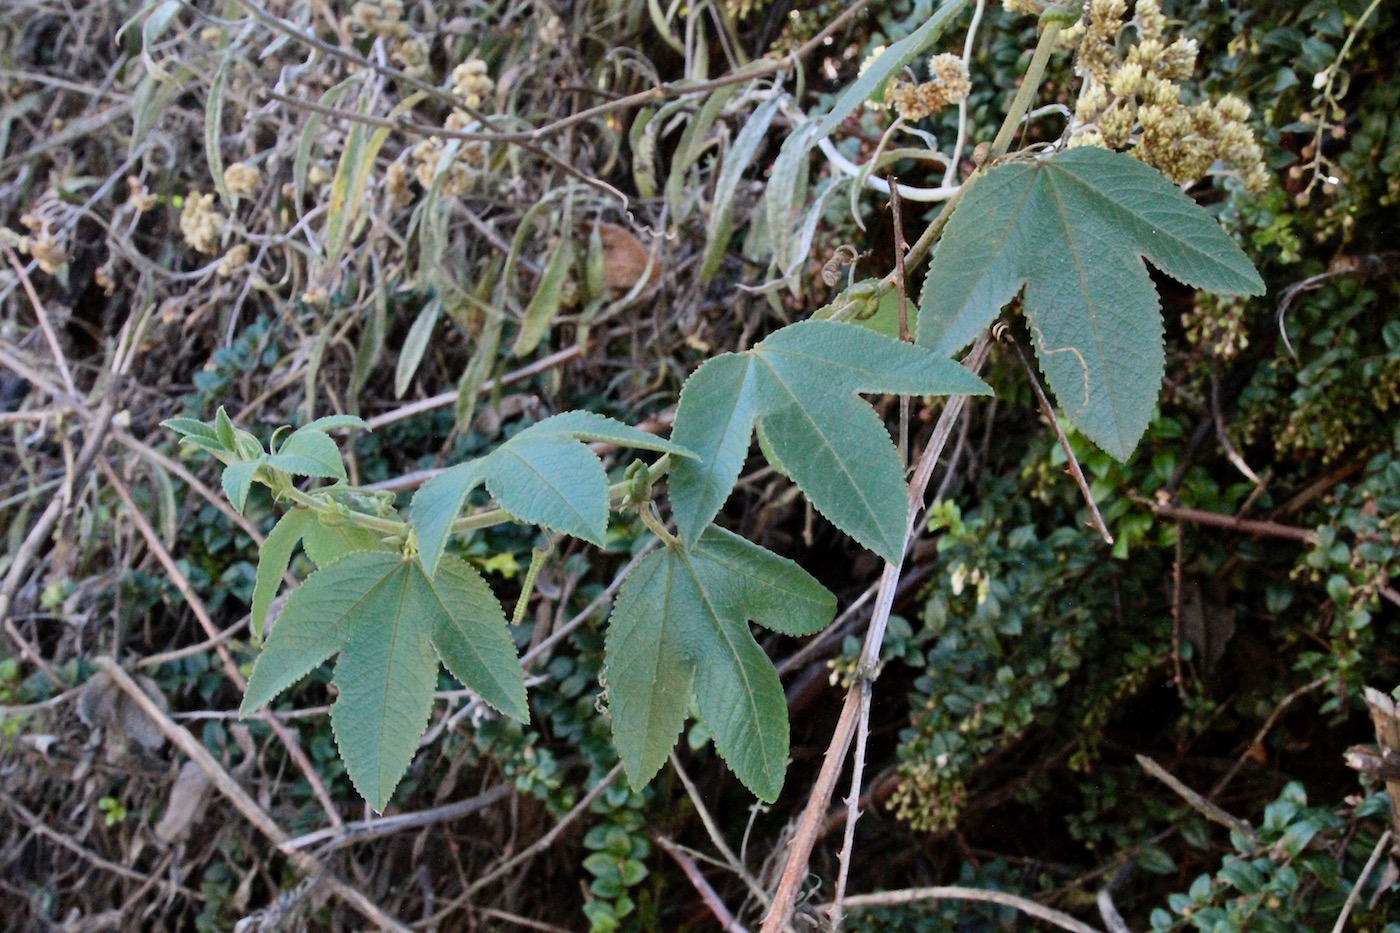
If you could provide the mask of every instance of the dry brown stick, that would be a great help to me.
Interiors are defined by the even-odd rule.
[[[680,762],[679,758],[673,749],[670,756],[671,764],[691,800],[712,843],[724,859],[725,865],[745,883],[753,896],[766,906],[767,894],[757,880],[733,851],[724,838],[722,831],[707,808],[696,786]]]
[[[226,676],[242,692],[248,683],[220,637],[221,632],[202,601],[151,525],[136,505],[122,480],[104,458],[98,461],[99,468],[128,510],[128,516],[193,612],[220,658]],[[331,824],[338,829],[343,825],[343,821],[319,773],[302,748],[294,733],[265,709],[258,714],[267,723],[286,749],[293,762],[306,779]]]
[[[721,898],[705,878],[692,858],[682,849],[666,837],[657,835],[654,839],[678,864],[707,907],[719,922],[721,930],[725,933],[747,933],[747,929],[740,923],[728,909]]]
[[[1392,835],[1392,831],[1388,829],[1381,836],[1357,880],[1349,893],[1335,924],[1332,929],[1332,933],[1343,933],[1348,918],[1358,900],[1362,889],[1379,860]]]
[[[94,662],[151,720],[163,734],[188,757],[197,764],[223,796],[251,823],[273,843],[279,847],[289,839],[286,832],[187,730],[175,723],[112,658],[98,657]],[[392,917],[360,891],[329,872],[319,860],[305,852],[293,851],[286,854],[300,870],[317,878],[338,896],[384,929],[407,933],[410,929]]]
[[[281,851],[288,852],[326,843],[325,847],[318,851],[322,854],[347,845],[364,842],[402,831],[453,821],[481,811],[505,798],[511,792],[511,784],[501,783],[468,799],[425,810],[347,823],[340,830],[326,828],[291,839],[279,845]]]
[[[1237,531],[1255,536],[1285,539],[1309,545],[1315,544],[1317,540],[1316,531],[1267,521],[1243,519],[1198,509],[1155,502],[1151,507],[1154,514],[1180,521]]]
[[[0,244],[10,265],[15,271],[30,302],[53,358],[54,364],[58,370],[68,394],[76,397],[78,392],[66,359],[46,310],[35,289],[29,276],[15,254],[14,249],[0,239]]]
[[[1289,706],[1298,699],[1327,683],[1328,677],[1320,677],[1292,691],[1279,702],[1241,755],[1237,757],[1231,768],[1217,782],[1211,789],[1208,795],[1210,799],[1218,798],[1248,760],[1252,748],[1262,742]]]
[[[1203,816],[1210,820],[1228,828],[1253,842],[1257,842],[1257,834],[1250,824],[1234,816],[1191,789],[1154,760],[1146,756],[1140,754],[1135,757],[1140,766],[1149,774],[1164,783],[1190,806]]]
[[[1381,753],[1400,753],[1400,716],[1395,703],[1386,693],[1367,686],[1363,692]],[[1400,779],[1387,779],[1385,785],[1391,801],[1392,827],[1400,833]]]
[[[848,692],[835,730],[824,757],[823,765],[789,845],[789,850],[771,908],[764,921],[761,933],[781,933],[786,929],[809,864],[812,850],[824,824],[827,809],[834,793],[836,782],[855,732],[861,704],[861,679],[873,679],[878,668],[879,654],[899,581],[903,560],[923,505],[923,497],[946,444],[966,402],[966,396],[951,396],[946,402],[909,485],[909,516],[899,563],[885,563],[874,607],[857,668],[857,676]],[[989,352],[990,342],[985,332],[978,340],[963,363],[973,374],[980,372]]]
[[[843,919],[846,889],[854,847],[855,827],[860,815],[859,808],[869,726],[870,703],[873,683],[871,678],[865,677],[859,679],[860,692],[850,790],[846,803],[846,816],[842,846],[839,857],[839,868],[833,899],[828,909],[832,933],[839,933]]]
[[[1103,933],[1096,928],[1080,921],[1073,917],[1029,899],[998,891],[952,886],[937,886],[876,893],[847,898],[847,907],[856,908],[903,905],[925,900],[968,900],[994,903],[1012,908],[1075,933]]]

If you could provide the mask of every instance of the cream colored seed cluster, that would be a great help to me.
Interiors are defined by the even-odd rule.
[[[352,31],[394,39],[406,39],[409,34],[409,25],[403,21],[403,4],[398,0],[362,0],[353,4],[346,24]]]
[[[216,250],[226,220],[214,207],[214,196],[211,192],[203,194],[192,192],[186,196],[179,223],[182,235],[186,243],[199,252],[212,255]]]
[[[1269,177],[1262,160],[1262,151],[1246,121],[1251,113],[1246,103],[1231,95],[1194,105],[1182,102],[1182,84],[1194,71],[1198,49],[1194,39],[1165,40],[1166,21],[1157,0],[1136,0],[1133,21],[1127,22],[1127,0],[1089,0],[1083,20],[1063,33],[1061,41],[1077,49],[1077,70],[1083,83],[1074,114],[1071,146],[1094,145],[1128,152],[1158,169],[1178,184],[1191,183],[1221,165],[1242,179],[1248,189],[1257,192],[1267,186]],[[1118,38],[1130,24],[1137,32],[1137,41],[1121,56],[1118,51]]]
[[[478,141],[445,140],[439,137],[429,137],[416,144],[410,151],[413,175],[426,190],[442,175],[440,191],[449,196],[458,196],[466,193],[487,163],[489,154],[485,143]],[[477,109],[495,88],[484,61],[473,58],[457,66],[452,73],[452,91],[469,107]],[[396,204],[404,205],[411,201],[407,168],[395,163],[386,176],[386,188]],[[446,129],[456,132],[469,131],[480,128],[475,118],[463,110],[454,110],[443,123]]]
[[[255,167],[242,162],[236,162],[226,167],[223,174],[224,181],[229,193],[235,197],[250,197],[258,191],[262,181],[260,171]]]
[[[488,75],[488,68],[485,62],[480,59],[472,58],[455,67],[452,74],[453,93],[464,101],[467,107],[475,109],[480,107],[483,101],[494,89],[494,82]]]
[[[917,84],[907,81],[900,81],[889,92],[888,99],[900,117],[909,122],[918,121],[952,104],[958,103],[966,99],[972,87],[966,64],[958,55],[942,53],[932,57],[927,65],[931,80]]]
[[[22,235],[9,228],[0,228],[0,240],[18,252],[30,255],[37,263],[42,271],[51,275],[58,273],[67,264],[68,258],[65,249],[48,220],[33,213],[26,213],[21,218],[21,223],[31,232],[27,235]]]

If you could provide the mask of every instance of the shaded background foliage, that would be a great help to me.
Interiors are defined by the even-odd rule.
[[[68,517],[18,591],[0,664],[3,897],[18,928],[138,925],[222,929],[264,907],[283,923],[335,929],[361,922],[344,905],[298,887],[298,874],[219,797],[180,798],[181,758],[93,676],[100,654],[137,663],[170,709],[294,837],[326,827],[325,802],[264,721],[237,722],[238,692],[158,554],[164,548],[219,628],[238,625],[252,590],[255,539],[276,516],[265,498],[251,501],[244,524],[219,505],[207,463],[181,460],[157,422],[226,406],[255,431],[329,411],[355,411],[381,426],[352,445],[357,480],[379,484],[486,450],[546,413],[580,406],[663,426],[683,376],[709,353],[744,347],[830,298],[820,268],[842,242],[870,251],[860,270],[882,275],[892,264],[892,231],[882,199],[861,197],[862,232],[839,196],[824,210],[799,293],[760,294],[763,231],[750,225],[785,116],[734,194],[737,237],[708,283],[698,279],[721,154],[754,107],[738,96],[692,144],[697,107],[601,114],[522,147],[466,143],[455,163],[411,131],[386,133],[362,189],[343,187],[342,154],[371,144],[371,130],[266,93],[386,118],[411,83],[285,36],[244,6],[15,1],[0,25],[0,213],[26,274],[3,268],[7,478],[0,499],[10,563],[84,438],[83,401],[64,390],[21,280],[33,279],[80,391],[94,386],[126,334],[137,334],[101,472],[79,478]],[[1075,443],[1117,544],[1111,551],[1085,529],[1086,513],[1013,353],[997,350],[989,377],[1000,398],[971,405],[887,642],[869,756],[870,806],[858,829],[852,890],[959,883],[1036,895],[1086,917],[1105,882],[1133,928],[1327,929],[1389,819],[1384,802],[1342,764],[1342,751],[1372,738],[1359,688],[1396,685],[1400,360],[1394,201],[1400,196],[1400,90],[1387,57],[1395,11],[1378,5],[1331,72],[1366,3],[1164,4],[1201,44],[1199,87],[1249,99],[1276,184],[1258,200],[1200,183],[1190,190],[1242,239],[1271,287],[1265,300],[1199,299],[1164,281],[1169,363],[1159,416],[1127,465]],[[714,919],[658,839],[712,849],[679,776],[669,769],[641,794],[598,784],[616,763],[598,701],[603,619],[589,607],[628,559],[637,530],[618,520],[606,553],[560,541],[516,640],[524,651],[577,620],[533,665],[530,727],[484,718],[446,675],[427,742],[395,799],[402,815],[477,797],[473,814],[312,851],[398,918],[449,927],[511,928],[513,915],[572,929],[710,928]],[[354,5],[328,17],[292,2],[263,6],[330,43],[443,88],[468,58],[486,63],[478,107],[539,126],[698,67],[679,18],[662,41],[645,2]],[[819,764],[860,613],[813,645],[767,637],[788,688],[794,759],[784,797],[758,810],[693,727],[681,759],[723,832],[761,882]],[[849,606],[879,568],[805,508],[782,477],[759,468],[745,476],[725,521],[813,571]],[[812,36],[844,6],[756,3],[704,7],[709,67]],[[972,61],[974,142],[989,140],[1025,66],[1031,21],[990,7]],[[867,51],[918,26],[933,4],[893,2],[857,19],[807,64],[809,106],[848,83]],[[325,671],[308,679],[280,707],[342,821],[364,816],[334,752]],[[1027,921],[1001,907],[942,903],[853,914],[860,929],[1013,929]],[[493,529],[465,549],[509,603],[536,541],[524,532]],[[1138,765],[1143,753],[1252,827],[1253,835],[1212,825]],[[1360,930],[1400,924],[1375,874],[1352,917]],[[339,197],[357,205],[363,228],[336,234],[326,207]],[[508,862],[589,797],[580,817],[528,859]],[[416,123],[450,126],[450,108],[428,96],[411,111]],[[872,113],[844,144],[868,153],[883,126]],[[742,880],[706,870],[723,901],[746,904]],[[812,867],[830,885],[840,818]],[[557,294],[544,289],[552,256],[575,252]],[[226,650],[245,671],[256,651],[235,627]],[[1258,520],[1248,533],[1203,523],[1201,512]],[[908,162],[895,170],[916,185],[928,169]],[[546,316],[538,348],[520,336]]]

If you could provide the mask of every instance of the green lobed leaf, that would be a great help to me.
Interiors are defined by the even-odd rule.
[[[946,355],[957,351],[994,320],[1000,309],[1024,288],[1025,311],[1042,370],[1071,422],[1116,459],[1127,459],[1149,422],[1164,370],[1163,335],[1157,295],[1143,264],[1143,257],[1170,276],[1192,286],[1228,294],[1262,294],[1263,283],[1245,255],[1208,214],[1157,171],[1128,156],[1084,146],[1040,160],[1008,162],[993,169],[973,185],[954,213],[934,254],[920,302],[918,342]]]
[[[212,441],[218,441],[218,435],[214,428],[203,422],[192,418],[177,417],[161,421],[161,426],[173,431],[180,435],[182,439],[189,438],[199,438]]]
[[[502,507],[520,520],[601,545],[605,536],[608,511],[608,483],[600,461],[584,443],[594,441],[670,453],[683,458],[696,456],[686,448],[595,413],[574,411],[552,416],[521,431],[486,457],[447,469],[420,488],[411,501],[409,519],[417,536],[420,559],[425,572],[432,578],[455,519],[472,489],[483,482]]]
[[[730,494],[747,453],[756,419],[762,426],[768,448],[817,509],[851,537],[890,561],[899,557],[907,527],[908,507],[902,467],[887,431],[872,411],[853,396],[858,392],[894,392],[908,394],[989,394],[987,386],[956,363],[929,351],[850,324],[810,320],[781,329],[747,352],[716,357],[701,366],[682,389],[672,439],[699,453],[699,462],[679,461],[674,465],[669,486],[673,512],[683,539],[693,544]]]
[[[507,620],[500,604],[479,572],[467,562],[449,555],[441,560],[436,575],[430,580],[418,573],[437,603],[431,637],[436,650],[451,673],[484,701],[501,712],[523,723],[529,720],[525,682]]]
[[[668,547],[648,556],[630,574],[619,593],[606,636],[608,694],[616,746],[633,788],[641,788],[660,769],[680,734],[693,691],[699,713],[715,739],[717,749],[743,783],[763,800],[776,800],[785,776],[789,738],[786,705],[778,674],[747,628],[750,620],[792,635],[811,634],[828,624],[835,613],[835,598],[799,566],[720,528],[710,526],[693,547]]]
[[[221,486],[235,509],[241,514],[244,509],[254,476],[262,461],[254,460],[252,461],[237,461],[226,466],[221,475]]]
[[[281,586],[283,576],[288,570],[295,548],[310,525],[318,524],[313,513],[306,509],[294,508],[284,513],[269,533],[260,549],[251,608],[251,627],[255,638],[261,639],[268,610]]]
[[[309,426],[302,428],[290,435],[274,453],[265,457],[263,462],[272,467],[296,475],[324,477],[345,480],[346,475],[339,447],[334,440],[322,431]]]
[[[439,651],[454,674],[487,702],[516,718],[526,718],[524,683],[501,608],[473,567],[452,558],[444,564],[440,580],[430,582],[418,565],[395,551],[353,553],[313,573],[289,598],[252,671],[239,715],[248,715],[323,662],[339,654],[333,678],[340,694],[330,712],[337,744],[355,787],[376,810],[383,810],[409,764],[427,724],[437,677]]]
[[[372,612],[367,605],[350,626],[334,671],[334,682],[341,693],[331,708],[331,722],[339,751],[354,786],[376,811],[382,812],[406,770],[427,727],[437,681],[438,660],[430,638],[437,608],[427,596],[420,569],[397,555],[383,555],[397,564],[380,583],[381,598]],[[348,558],[327,568],[332,571],[354,558]],[[280,620],[273,636],[283,628]]]

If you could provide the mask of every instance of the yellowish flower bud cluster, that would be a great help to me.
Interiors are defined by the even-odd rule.
[[[409,152],[413,175],[426,190],[438,181],[442,194],[458,196],[466,193],[488,162],[489,153],[485,143],[478,141],[448,140],[438,137],[429,137],[416,144]],[[480,59],[472,58],[456,66],[452,73],[452,91],[468,108],[479,108],[496,86],[488,74],[488,66]],[[405,205],[412,200],[406,166],[397,163],[389,168],[385,181],[390,197],[396,204]],[[464,110],[454,110],[444,121],[445,129],[456,132],[468,132],[480,128],[475,118]]]
[[[408,37],[397,43],[391,57],[409,77],[421,80],[428,78],[431,73],[429,58],[431,49],[427,40],[416,37]]]
[[[259,170],[255,167],[242,162],[236,162],[226,167],[223,174],[224,181],[229,193],[235,197],[250,197],[256,193],[261,184],[261,175]]]
[[[445,140],[439,137],[430,137],[415,145],[409,153],[414,165],[414,175],[425,190],[431,187],[439,175],[443,175],[440,190],[444,195],[459,196],[467,192],[488,161],[488,151],[485,143],[477,141]],[[445,128],[455,132],[470,131],[479,127],[474,118],[462,111],[454,111],[445,122]],[[396,197],[392,182],[390,188],[391,196]]]
[[[48,220],[33,213],[26,213],[21,218],[21,223],[30,230],[30,235],[22,235],[8,228],[0,228],[0,240],[18,252],[30,255],[44,272],[51,275],[56,274],[65,267],[68,261],[66,251]]]
[[[214,196],[211,192],[203,194],[192,192],[186,196],[179,223],[182,235],[186,243],[200,253],[211,254],[215,252],[226,220],[214,207]]]
[[[1191,77],[1199,49],[1194,39],[1165,40],[1166,19],[1157,0],[1136,0],[1133,20],[1127,21],[1127,0],[1090,0],[1080,23],[1062,33],[1062,41],[1077,50],[1076,67],[1083,82],[1071,129],[1071,146],[1093,145],[1126,151],[1161,171],[1178,184],[1190,183],[1219,168],[1240,178],[1249,190],[1258,192],[1267,186],[1269,177],[1262,160],[1262,151],[1247,123],[1251,111],[1244,102],[1233,96],[1192,105],[1182,102],[1182,82]],[[1131,26],[1138,40],[1120,56],[1118,36]]]
[[[889,101],[904,120],[911,122],[923,119],[949,105],[965,100],[972,88],[966,64],[959,56],[948,53],[942,53],[932,57],[928,63],[931,80],[918,84],[906,81],[899,81],[889,93]]]
[[[452,72],[453,93],[464,101],[467,107],[475,109],[480,107],[483,101],[494,89],[494,81],[487,75],[488,69],[486,64],[483,60],[472,58],[458,65]]]
[[[405,39],[409,33],[409,25],[403,21],[403,5],[401,0],[360,0],[352,6],[346,25],[350,30],[361,34],[374,35],[392,39]]]
[[[223,257],[216,271],[217,275],[221,277],[231,277],[247,265],[250,252],[249,244],[237,244],[227,251]]]

